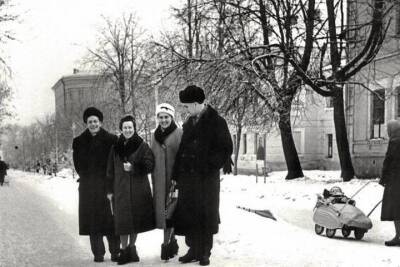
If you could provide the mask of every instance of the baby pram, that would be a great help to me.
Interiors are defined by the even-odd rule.
[[[367,231],[372,228],[372,223],[369,216],[372,212],[380,203],[380,202],[372,209],[368,215],[365,214],[353,204],[349,204],[354,196],[369,183],[367,183],[354,194],[351,198],[347,198],[346,203],[336,203],[328,200],[320,195],[318,197],[314,211],[313,220],[315,224],[315,230],[316,234],[321,235],[325,229],[326,236],[330,238],[334,237],[337,229],[341,229],[343,237],[348,238],[353,230],[354,232],[355,239],[361,240]]]

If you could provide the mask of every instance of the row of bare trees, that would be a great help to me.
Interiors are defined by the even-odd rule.
[[[148,138],[154,125],[154,108],[158,101],[167,101],[177,105],[177,91],[189,83],[196,83],[206,89],[209,101],[222,113],[237,131],[235,163],[237,162],[242,127],[261,126],[268,131],[276,125],[281,135],[282,145],[288,171],[286,179],[302,178],[303,172],[292,135],[292,107],[295,99],[306,86],[324,97],[331,97],[333,101],[336,138],[343,180],[348,181],[354,176],[346,128],[343,95],[345,87],[360,70],[374,59],[380,49],[390,22],[386,17],[393,6],[390,1],[376,0],[367,8],[371,11],[371,20],[361,25],[349,25],[347,16],[345,0],[184,0],[181,5],[171,9],[176,21],[175,30],[165,33],[156,40],[149,37],[140,28],[134,15],[130,14],[116,20],[104,19],[104,27],[99,31],[98,46],[88,49],[88,55],[84,60],[84,65],[113,83],[109,98],[118,101],[110,104],[118,107],[119,114],[132,113],[136,119],[139,131]],[[360,50],[347,52],[349,39],[358,31],[366,32],[366,38],[359,43]]]
[[[11,70],[8,64],[7,53],[5,49],[5,45],[11,41],[13,41],[16,39],[15,34],[12,30],[12,26],[16,23],[19,17],[15,14],[11,0],[2,0],[0,3],[0,123],[6,118],[11,115],[11,106],[10,102],[12,95],[12,89],[9,84],[9,80],[11,76]]]
[[[63,153],[60,145],[57,139],[55,123],[55,119],[53,115],[47,115],[47,116],[28,125],[23,126],[16,124],[11,124],[3,127],[2,149],[10,166],[14,168],[18,168],[26,170],[32,170],[36,168],[38,161],[43,167],[43,164],[55,163],[68,166],[71,166],[70,158],[67,153]]]

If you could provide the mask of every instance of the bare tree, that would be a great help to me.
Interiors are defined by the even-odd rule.
[[[155,105],[153,105],[155,97],[154,92],[153,71],[156,60],[154,51],[147,40],[144,33],[138,25],[136,17],[132,14],[113,21],[105,18],[105,27],[101,29],[98,40],[99,44],[96,49],[89,49],[89,56],[84,60],[86,64],[91,66],[92,70],[100,72],[103,78],[113,84],[113,90],[107,90],[109,97],[113,98],[118,94],[119,104],[119,110],[115,110],[115,101],[108,102],[109,109],[112,110],[116,118],[120,118],[124,114],[130,113],[135,117],[138,127],[138,131],[143,134],[147,139],[150,134],[150,130],[154,125],[154,115]]]
[[[324,28],[318,30],[318,35],[313,41],[316,45],[318,49],[314,55],[317,60],[313,70],[304,71],[294,59],[290,61],[293,67],[297,70],[298,76],[306,84],[319,94],[326,97],[331,97],[333,101],[334,113],[334,121],[337,145],[341,168],[341,176],[344,181],[348,181],[354,177],[354,169],[352,163],[349,146],[345,119],[344,96],[343,91],[346,84],[351,84],[358,83],[350,80],[375,58],[379,51],[385,38],[386,32],[391,21],[385,22],[385,17],[392,7],[392,5],[385,7],[385,0],[376,0],[369,7],[371,11],[371,19],[363,24],[355,25],[351,25],[346,22],[345,4],[343,0],[328,0],[325,4],[326,15],[319,18],[323,21]],[[347,51],[349,42],[345,39],[352,40],[357,31],[366,31],[366,39],[359,44],[362,48],[355,53],[348,54]],[[365,85],[359,84],[365,88],[368,89]],[[347,3],[349,6],[353,3]]]
[[[10,28],[10,26],[16,23],[18,19],[18,17],[12,9],[12,0],[1,0],[0,3],[0,71],[2,74],[0,80],[0,121],[2,121],[5,117],[10,116],[10,108],[9,101],[12,96],[12,90],[8,83],[8,79],[11,75],[11,70],[7,63],[6,51],[4,51],[4,45],[11,41],[15,40],[15,34]]]
[[[127,16],[124,16],[120,19],[113,21],[104,17],[105,25],[99,32],[98,47],[94,49],[88,48],[89,55],[85,62],[93,67],[93,69],[101,72],[104,77],[112,81],[119,96],[120,102],[120,110],[123,115],[130,110],[127,105],[135,97],[135,90],[143,71],[145,63],[144,55],[140,53],[143,46],[141,38],[143,34],[138,25],[135,17],[132,13]],[[133,103],[132,108],[134,113],[135,106]]]

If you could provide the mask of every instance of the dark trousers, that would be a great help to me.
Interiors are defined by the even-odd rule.
[[[185,241],[187,245],[197,258],[199,258],[205,256],[210,256],[211,254],[211,250],[213,246],[213,235],[212,233],[204,232],[200,232],[191,234],[185,236]]]
[[[104,256],[105,254],[105,248],[103,240],[103,235],[101,234],[94,234],[90,235],[90,240],[91,248],[92,252],[95,257]],[[106,236],[108,243],[109,250],[111,254],[112,255],[116,255],[119,253],[120,249],[120,241],[119,236],[112,235],[108,235]]]

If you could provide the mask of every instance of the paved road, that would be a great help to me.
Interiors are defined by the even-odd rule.
[[[89,266],[93,265],[90,249],[82,240],[78,235],[77,220],[76,216],[71,216],[66,214],[61,211],[45,197],[39,195],[28,185],[11,178],[14,181],[8,186],[0,187],[0,267],[17,266]],[[107,262],[100,265],[116,265]]]

